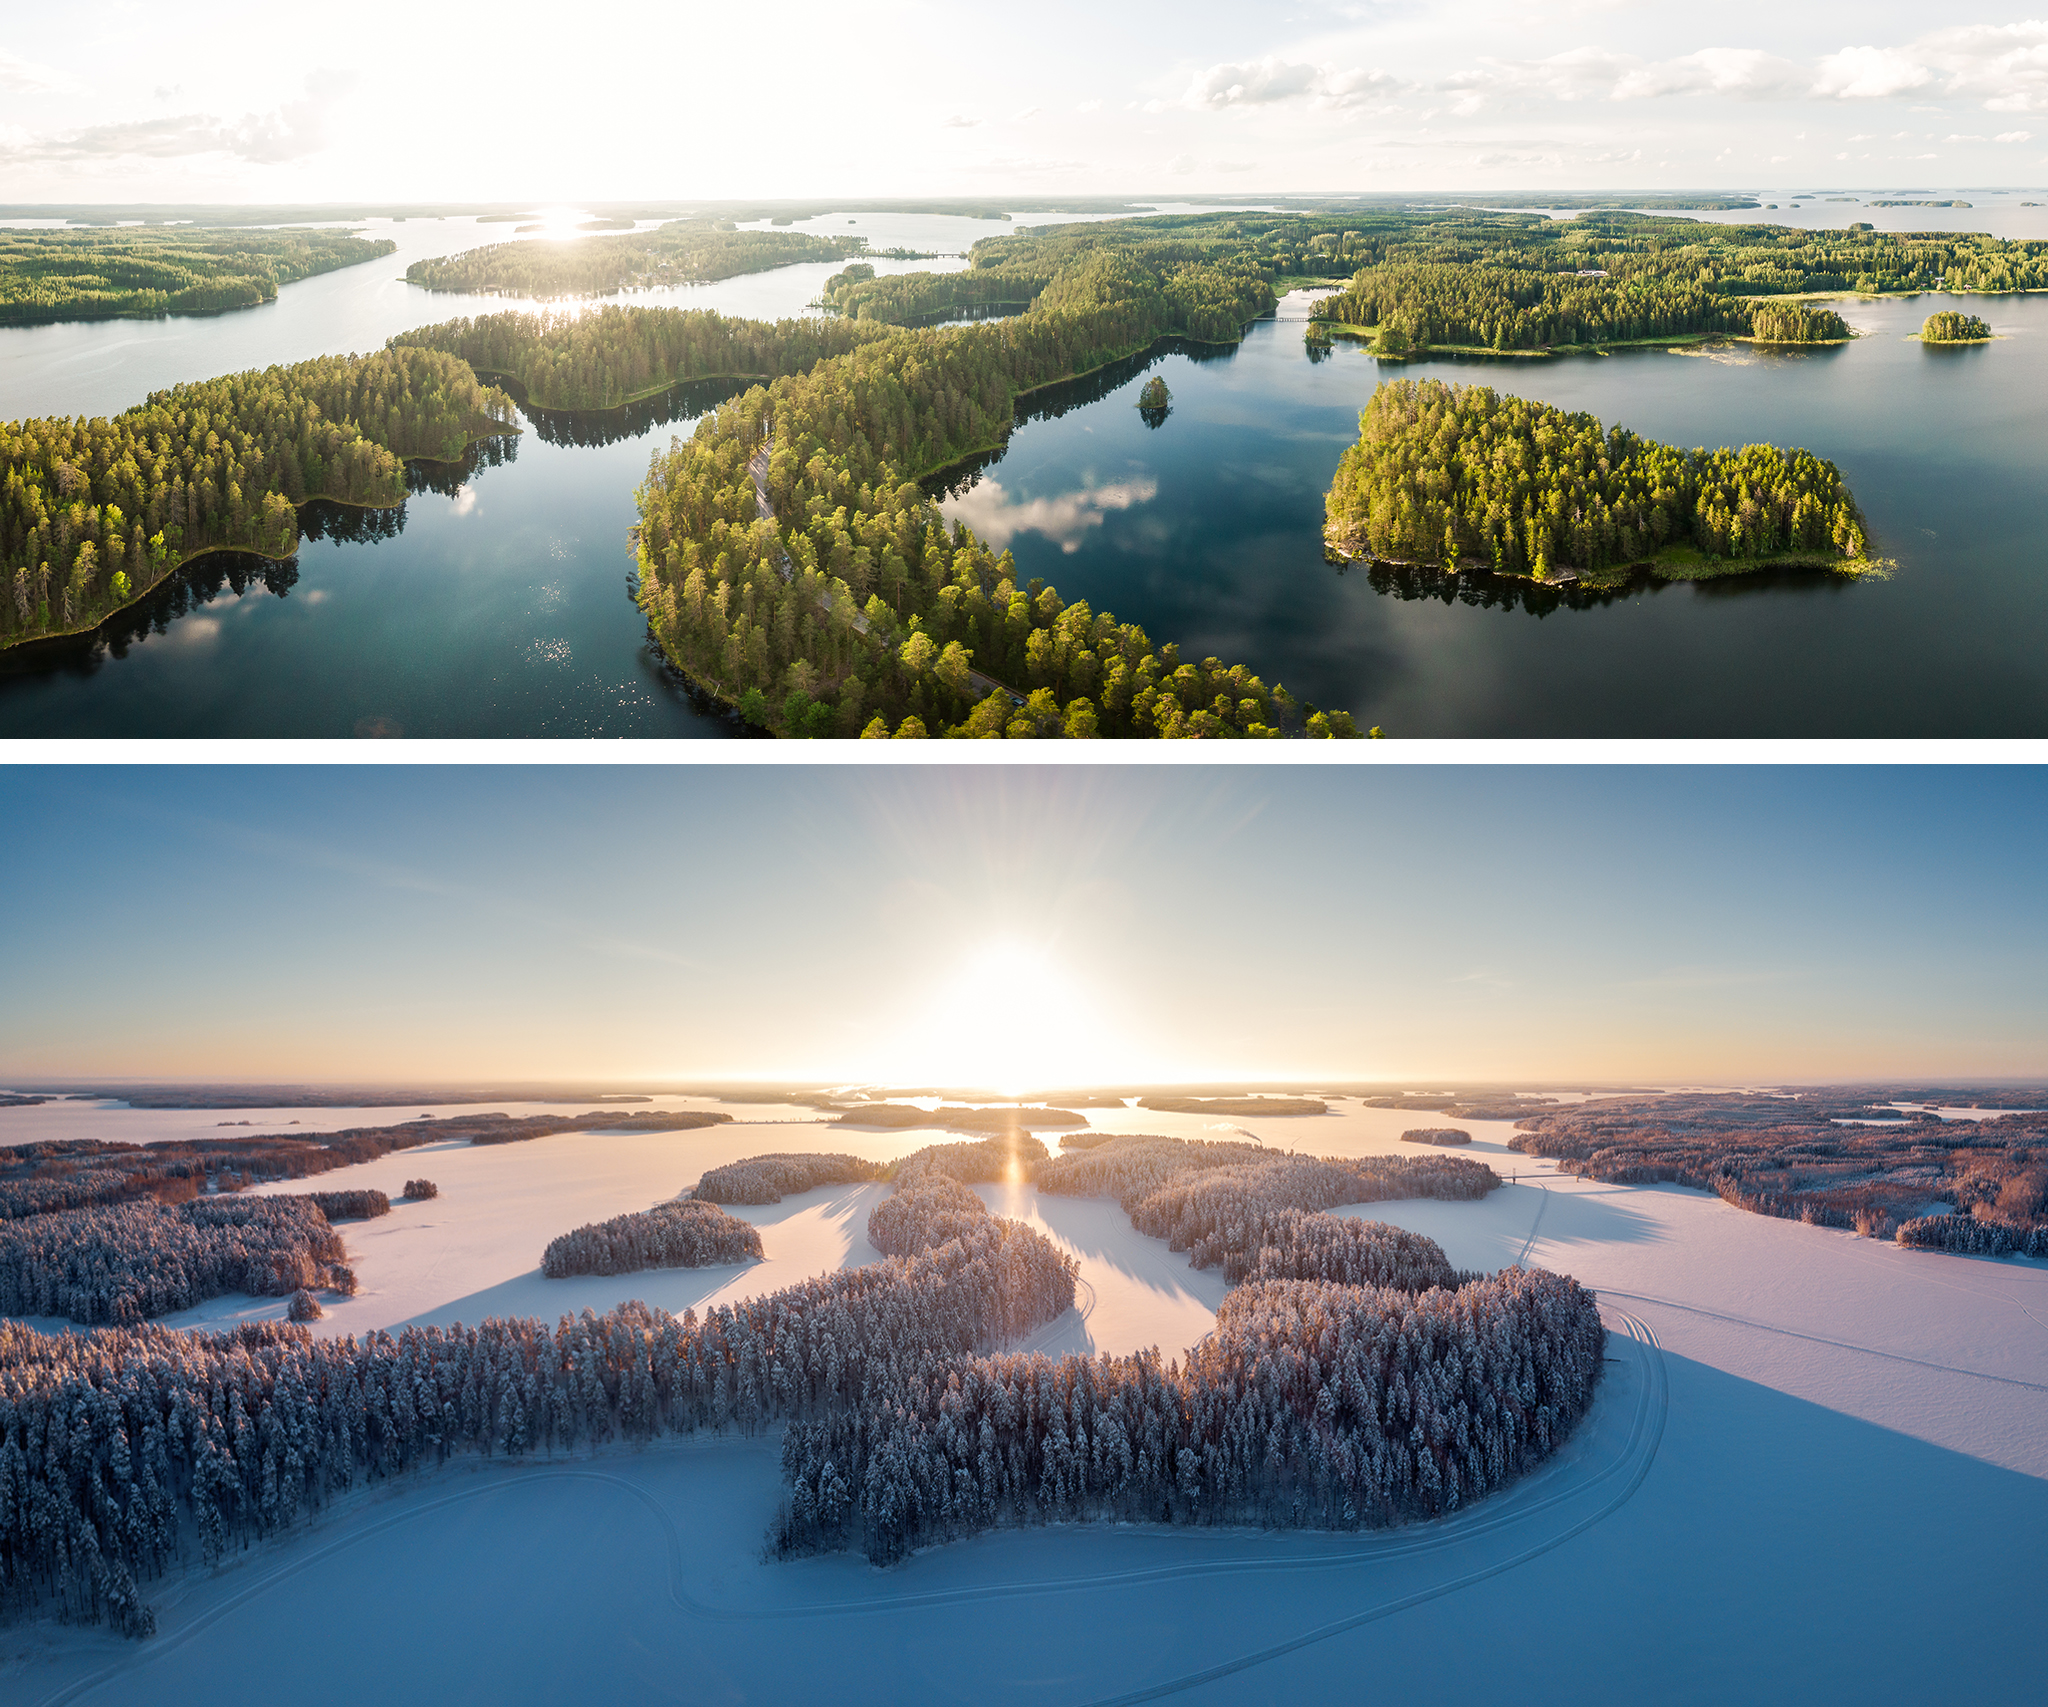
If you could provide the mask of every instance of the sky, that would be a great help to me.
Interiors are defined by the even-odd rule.
[[[0,951],[0,1081],[60,1076],[366,1083],[631,1079],[990,1084],[1005,1090],[1102,1081],[1339,1080],[1709,1083],[2048,1076],[2048,900],[2033,853],[2048,836],[2048,780],[2031,768],[736,766],[16,767],[0,775],[0,871],[10,918]]]
[[[226,0],[74,0],[66,6],[13,6],[0,45],[0,158],[8,201],[420,199],[531,200],[798,196],[1143,194],[1601,188],[2026,186],[2048,182],[2048,21],[1976,0],[1951,13],[1892,0],[1688,7],[1650,0],[1420,0],[1254,7],[1200,0],[982,5],[786,0],[773,8],[587,0],[572,10],[501,4],[484,10],[356,0],[345,13]]]

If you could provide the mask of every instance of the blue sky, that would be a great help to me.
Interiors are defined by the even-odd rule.
[[[791,0],[772,9],[589,0],[573,9],[455,8],[356,0],[341,28],[330,10],[205,0],[164,8],[129,0],[78,0],[64,7],[14,7],[0,52],[0,151],[9,199],[569,198],[951,193],[1224,192],[1592,187],[2032,185],[2048,178],[2048,21],[1971,0],[1956,14],[1886,1],[1684,7],[1638,0],[1388,0],[1266,8],[1193,3],[989,5]]]
[[[0,998],[0,1073],[427,1080],[598,1076],[891,1078],[1342,1077],[1701,1080],[2048,1074],[2048,912],[2035,853],[2048,833],[2048,788],[2029,769],[1049,767],[18,767],[5,773],[0,869],[11,903]]]

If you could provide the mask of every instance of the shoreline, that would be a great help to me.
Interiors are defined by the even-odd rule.
[[[66,628],[12,638],[0,638],[0,654],[93,633],[122,613],[133,608],[187,567],[215,554],[254,556],[276,564],[296,559],[305,539],[297,518],[307,505],[323,502],[358,510],[400,510],[413,494],[409,491],[393,503],[343,499],[324,493],[310,493],[295,506],[295,536],[291,550],[280,554],[249,545],[214,543],[185,554],[156,578],[132,592],[130,597],[85,621]],[[465,441],[463,452],[489,439],[520,434],[521,428],[508,425],[499,432],[475,436]],[[440,458],[421,455],[401,458],[402,463],[429,463],[447,467],[461,461],[461,453],[454,457]]]

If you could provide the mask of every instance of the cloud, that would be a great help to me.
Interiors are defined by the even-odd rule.
[[[1037,532],[1056,542],[1066,554],[1076,552],[1085,534],[1101,526],[1107,513],[1149,502],[1157,495],[1157,481],[1143,478],[1026,501],[1013,501],[999,482],[986,477],[946,507],[954,520],[963,520],[995,550],[1001,551],[1018,533]]]
[[[1612,98],[1624,100],[1676,95],[1714,95],[1753,99],[1780,99],[1804,94],[1810,78],[1789,60],[1755,49],[1708,48],[1674,59],[1647,64],[1616,79]]]
[[[1334,70],[1307,62],[1291,62],[1270,56],[1257,61],[1217,64],[1195,74],[1178,102],[1151,102],[1147,110],[1162,110],[1171,104],[1198,111],[1258,107],[1299,100],[1324,108],[1345,108],[1393,94],[1403,86],[1388,73],[1359,69]]]
[[[946,118],[942,123],[942,128],[955,128],[960,129],[975,128],[982,122],[978,119],[970,118],[958,114],[954,114]]]
[[[2002,144],[2024,143],[2032,140],[2032,133],[2024,130],[2015,130],[1998,133],[1992,140]]]
[[[206,114],[185,114],[156,119],[92,126],[66,133],[26,137],[6,150],[10,159],[72,161],[126,158],[174,159],[220,153],[256,164],[277,164],[301,159],[326,147],[331,93],[312,94],[263,114],[248,114],[233,121]]]
[[[62,73],[0,50],[0,90],[20,94],[58,94],[78,92],[78,85]]]
[[[1043,109],[1035,105],[1022,109],[1013,115],[1013,122],[1024,122],[1040,115]]]
[[[1919,91],[1936,82],[1935,74],[1910,51],[1866,46],[1845,48],[1820,60],[1812,90],[1815,95],[1843,99],[1888,98]]]

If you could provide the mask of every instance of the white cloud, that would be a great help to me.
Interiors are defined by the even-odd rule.
[[[1043,109],[1035,105],[1024,108],[1013,115],[1013,122],[1024,122],[1040,115]]]
[[[942,128],[953,128],[962,129],[979,127],[980,119],[969,118],[955,113],[942,121]]]
[[[1867,46],[1846,48],[1821,60],[1812,91],[1816,95],[1845,99],[1893,97],[1923,89],[1935,81],[1934,73],[1908,51]]]
[[[1382,71],[1357,68],[1336,70],[1306,62],[1288,62],[1273,55],[1261,60],[1235,64],[1217,64],[1195,74],[1178,102],[1152,102],[1147,110],[1159,110],[1174,104],[1195,111],[1265,106],[1299,99],[1324,108],[1347,108],[1392,95],[1401,88],[1400,80]]]
[[[2015,130],[1998,133],[1993,140],[2002,144],[2024,143],[2032,140],[2032,133],[2024,130]]]
[[[1617,100],[1676,95],[1714,95],[1758,99],[1784,98],[1804,93],[1809,79],[1796,65],[1775,55],[1753,49],[1708,48],[1674,59],[1645,65],[1618,78],[1611,93]]]
[[[63,161],[131,158],[172,160],[219,153],[258,165],[278,164],[302,159],[327,147],[327,101],[311,98],[231,121],[207,114],[187,114],[148,120],[92,126],[72,132],[29,138],[8,151],[16,159]]]

